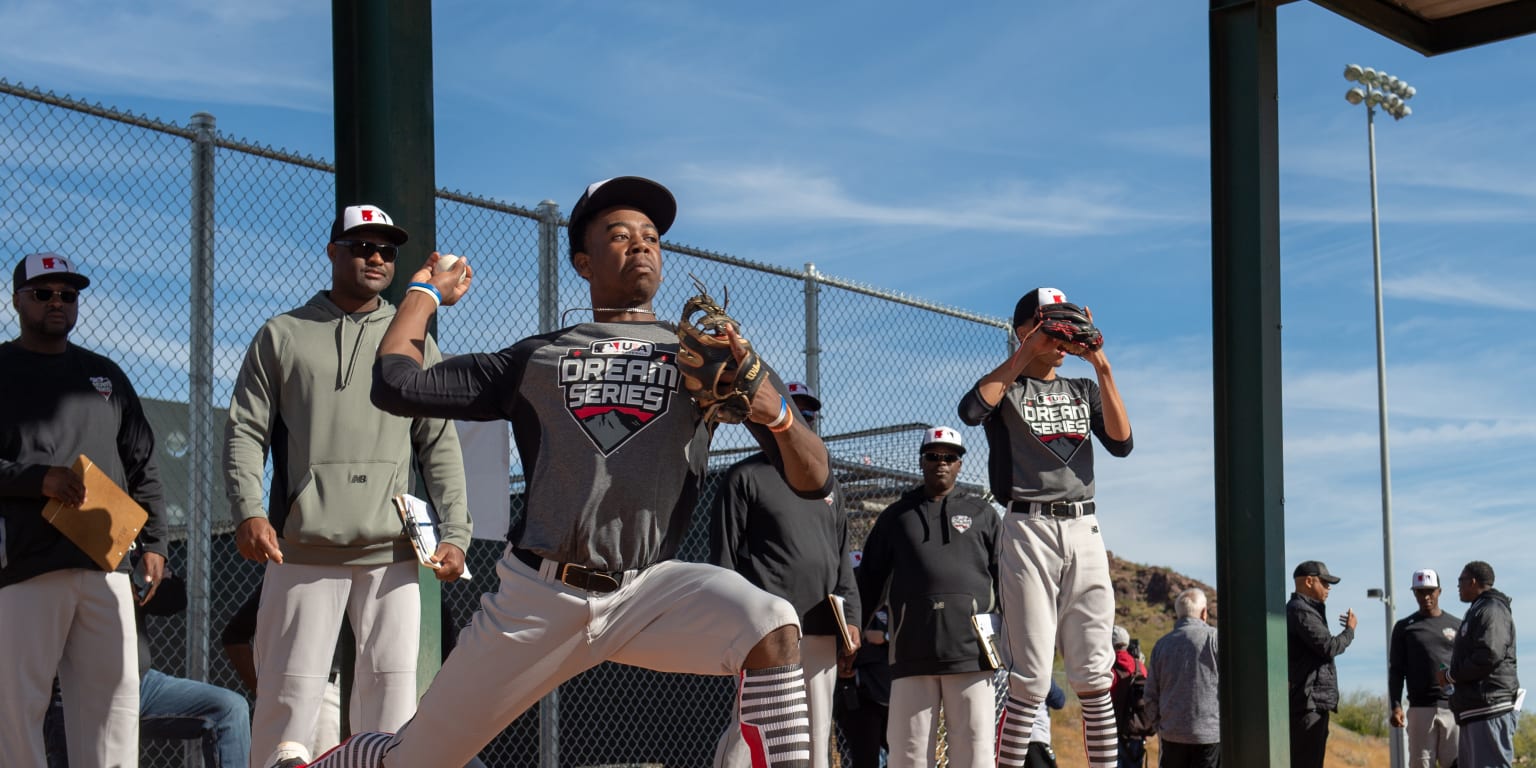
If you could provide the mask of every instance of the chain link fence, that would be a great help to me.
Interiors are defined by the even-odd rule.
[[[115,360],[133,380],[155,430],[173,540],[169,567],[189,580],[187,614],[148,622],[154,667],[244,692],[218,640],[225,624],[260,583],[260,567],[238,557],[219,470],[224,410],[247,345],[265,319],[300,305],[328,282],[323,251],[335,205],[335,173],[327,163],[217,135],[212,116],[200,115],[182,126],[0,82],[0,235],[10,259],[47,249],[75,257],[94,282],[71,340]],[[825,404],[821,426],[849,503],[850,531],[859,547],[880,510],[916,481],[919,432],[932,423],[958,426],[954,406],[970,382],[1008,353],[1008,321],[955,310],[819,274],[813,265],[793,271],[667,242],[668,273],[655,306],[680,307],[697,275],[718,297],[729,286],[732,312],[785,379],[802,379],[817,387]],[[487,766],[701,766],[710,763],[717,737],[731,724],[732,679],[665,674],[607,663],[573,679],[510,726],[480,754]],[[440,344],[446,353],[492,350],[587,317],[586,285],[565,260],[564,220],[553,203],[528,208],[441,190],[436,197],[439,249],[475,257],[477,294],[439,317]],[[505,542],[476,539],[467,556],[476,581],[444,585],[444,643],[470,619],[482,592],[496,589],[494,564]],[[717,436],[708,479],[680,557],[701,561],[707,556],[707,519],[719,473],[753,448],[745,429],[727,428]],[[201,765],[201,753],[184,744],[145,742],[144,766]],[[983,493],[986,445],[979,430],[960,428],[972,450],[960,480],[968,492]],[[514,449],[508,480],[514,517],[519,513],[522,468]],[[5,324],[15,328],[15,313],[7,304]]]

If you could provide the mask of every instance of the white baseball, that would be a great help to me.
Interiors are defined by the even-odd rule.
[[[453,254],[445,254],[440,256],[435,266],[435,272],[441,273],[449,271],[459,262],[461,257]],[[459,282],[462,283],[467,276],[467,272],[461,276]]]

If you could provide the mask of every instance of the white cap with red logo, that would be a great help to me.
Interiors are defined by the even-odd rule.
[[[919,447],[920,452],[932,445],[942,444],[954,447],[960,455],[964,455],[965,449],[961,435],[953,428],[946,426],[934,426],[927,429],[924,434]]]
[[[793,398],[800,398],[808,401],[809,408],[806,410],[814,410],[819,411],[821,407],[821,401],[813,389],[808,385],[804,383],[796,381],[786,382],[786,388],[789,395]]]
[[[61,280],[79,289],[83,289],[89,286],[90,280],[76,271],[70,259],[56,253],[48,252],[27,254],[16,266],[13,276],[13,290],[19,291],[26,284],[34,280],[49,278]]]
[[[1440,587],[1437,571],[1430,569],[1419,569],[1414,572],[1412,578],[1412,589],[1435,589]]]
[[[331,230],[331,243],[343,239],[348,235],[360,232],[376,232],[387,238],[390,243],[398,246],[408,241],[408,233],[402,228],[395,225],[391,217],[376,205],[363,204],[345,207],[334,221]]]

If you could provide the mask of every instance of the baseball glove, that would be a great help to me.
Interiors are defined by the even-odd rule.
[[[1103,345],[1102,334],[1093,324],[1087,313],[1075,304],[1063,302],[1042,306],[1038,314],[1040,323],[1039,331],[1053,338],[1079,345],[1090,351],[1100,349]]]
[[[699,293],[685,302],[677,331],[680,344],[677,359],[684,385],[710,422],[739,423],[748,419],[753,397],[767,377],[767,368],[745,338],[740,336],[740,325],[708,293],[704,285],[694,276]],[[728,328],[735,332],[747,353],[740,362],[736,360],[724,331]]]

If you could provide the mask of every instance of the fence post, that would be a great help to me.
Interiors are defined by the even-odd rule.
[[[814,392],[821,393],[821,384],[819,380],[819,357],[821,349],[819,343],[819,295],[820,289],[819,274],[813,262],[806,262],[805,267],[804,289],[805,297],[805,360],[804,381]]]
[[[191,117],[194,137],[192,146],[190,220],[190,358],[188,362],[189,390],[189,462],[186,558],[187,609],[186,614],[186,678],[207,682],[210,623],[209,597],[213,473],[213,442],[212,409],[215,188],[215,116],[200,111]],[[188,746],[185,757],[188,768],[201,764],[201,750]]]
[[[538,204],[539,236],[538,244],[539,264],[539,333],[546,333],[558,329],[559,276],[559,229],[560,213],[558,205],[552,200],[547,199]]]

